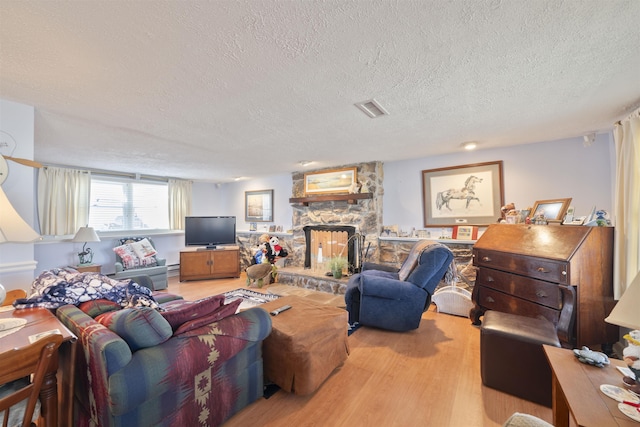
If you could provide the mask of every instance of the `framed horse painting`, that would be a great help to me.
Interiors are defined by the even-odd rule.
[[[426,170],[422,170],[424,227],[437,227],[463,225],[473,225],[478,226],[487,225],[496,221],[502,215],[500,210],[504,203],[504,191],[502,173],[502,161],[497,161]]]

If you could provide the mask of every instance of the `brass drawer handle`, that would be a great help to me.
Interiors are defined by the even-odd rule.
[[[537,271],[543,273],[548,273],[549,271],[550,270],[546,270],[544,267],[539,267],[538,269],[537,267]]]
[[[485,301],[491,303],[492,303],[496,301],[491,297],[486,297]]]
[[[487,282],[495,282],[495,280],[492,276],[488,276],[486,279]]]
[[[539,290],[537,291],[536,292],[536,296],[543,298],[547,297],[547,294],[543,291]]]
[[[491,258],[487,256],[483,256],[485,257],[482,257],[482,261],[485,262],[490,262],[491,260]]]

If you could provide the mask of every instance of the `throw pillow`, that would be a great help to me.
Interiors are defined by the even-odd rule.
[[[132,352],[145,348],[156,346],[166,341],[171,337],[173,332],[171,326],[162,316],[159,312],[152,308],[148,307],[142,307],[138,308],[131,308],[104,313],[96,317],[95,320],[121,337],[129,346]]]
[[[188,301],[180,300],[172,301],[163,305],[164,311],[160,314],[168,321],[174,332],[183,324],[188,321],[210,314],[223,305],[225,299],[224,295],[218,295],[194,301]]]
[[[243,302],[240,298],[230,302],[229,304],[224,305],[207,315],[184,323],[175,331],[174,336],[180,335],[205,325],[219,321],[227,317],[235,314],[239,306]]]
[[[94,318],[99,315],[104,313],[121,309],[120,304],[106,299],[98,299],[96,300],[92,300],[81,303],[78,308],[90,317]]]
[[[157,265],[157,261],[156,257],[152,255],[142,258],[138,257],[134,250],[132,246],[136,242],[132,243],[127,243],[117,247],[112,250],[121,258],[123,265],[126,270],[134,269],[142,267],[152,267]]]
[[[137,256],[129,244],[125,244],[112,249],[121,259],[125,269],[135,268],[139,263]]]
[[[141,240],[130,244],[131,247],[137,256],[137,257],[141,259],[156,255],[158,253],[151,244],[147,238]]]

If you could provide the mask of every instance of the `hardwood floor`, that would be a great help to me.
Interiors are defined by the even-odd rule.
[[[373,426],[418,426],[487,427],[500,426],[514,412],[530,413],[552,423],[551,409],[484,387],[481,382],[479,360],[479,328],[471,325],[469,319],[436,312],[433,306],[424,315],[420,326],[416,331],[397,333],[362,327],[349,338],[351,354],[345,364],[330,376],[320,389],[310,396],[297,396],[280,391],[268,399],[260,399],[226,422],[224,427],[267,426],[332,426],[368,427]],[[192,300],[245,286],[245,279],[223,279],[180,283],[177,277],[171,277],[168,291]]]

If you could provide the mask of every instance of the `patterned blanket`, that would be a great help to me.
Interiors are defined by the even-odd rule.
[[[58,268],[42,272],[34,281],[28,298],[16,300],[13,305],[18,309],[38,307],[53,309],[69,304],[78,305],[83,302],[100,299],[106,299],[120,304],[123,308],[145,306],[158,309],[159,305],[151,295],[151,290],[128,279],[117,281],[98,273],[81,273]]]

